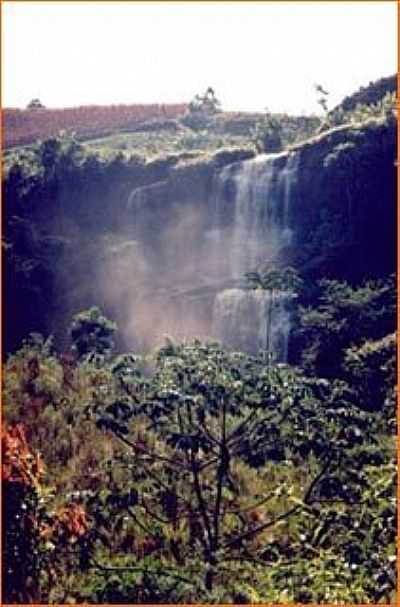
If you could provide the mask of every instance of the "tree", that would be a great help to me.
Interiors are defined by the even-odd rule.
[[[114,335],[117,329],[117,325],[103,315],[98,307],[93,307],[74,316],[69,331],[73,344],[73,348],[76,352],[79,358],[83,358],[89,355],[97,355],[108,356],[111,352],[114,346]]]
[[[343,377],[343,366],[346,350],[352,347],[358,347],[368,340],[378,340],[395,331],[396,290],[394,277],[392,276],[384,280],[371,280],[355,287],[345,282],[324,279],[319,282],[319,292],[316,302],[313,306],[300,307],[300,327],[298,332],[303,344],[301,359],[302,364],[308,372],[326,377]]]
[[[107,496],[107,518],[130,516],[146,533],[154,554],[170,550],[179,570],[163,566],[162,571],[145,565],[132,565],[132,571],[142,570],[150,581],[169,574],[173,582],[198,586],[198,591],[212,593],[230,562],[253,562],[268,566],[275,557],[270,533],[290,520],[294,529],[301,519],[313,518],[313,507],[321,501],[350,502],[358,495],[357,482],[346,477],[347,469],[340,466],[346,454],[368,437],[366,414],[349,405],[344,415],[336,401],[343,403],[343,391],[337,385],[333,391],[328,382],[306,379],[293,370],[279,368],[267,369],[262,359],[225,351],[217,345],[196,343],[183,346],[170,344],[159,352],[154,377],[143,384],[144,399],[138,396],[122,408],[116,404],[98,415],[97,427],[115,435],[127,448],[127,454],[113,463],[114,469],[128,466],[132,474],[132,487],[124,485],[119,494]],[[259,494],[252,499],[244,489],[246,483],[239,471],[243,466],[248,480],[256,470],[268,464],[300,461],[312,452],[318,461],[302,491],[281,480],[277,467],[273,480],[264,485],[258,473]],[[303,547],[293,540],[290,555],[299,559]],[[97,561],[93,564],[103,572],[119,570]],[[105,516],[100,509],[91,513],[104,521]],[[196,573],[185,574],[184,563],[188,570],[195,567]]]
[[[34,98],[28,103],[27,108],[29,110],[35,109],[33,110],[40,109],[45,109],[45,107],[38,98]]]
[[[386,403],[387,398],[391,396],[391,392],[395,390],[396,380],[396,334],[392,333],[378,340],[367,340],[360,346],[354,346],[346,349],[343,364],[347,378],[356,388],[363,406],[371,410],[382,410]]]
[[[317,102],[321,107],[325,113],[325,115],[328,111],[328,100],[329,92],[325,90],[323,86],[320,84],[315,84],[314,87],[316,92],[319,96],[317,100]]]
[[[217,97],[213,88],[209,86],[206,91],[203,95],[196,94],[193,100],[189,104],[189,111],[192,113],[200,112],[208,114],[213,114],[221,111],[221,104]]]
[[[394,398],[389,417],[359,410],[355,391],[342,382],[305,377],[300,370],[283,366],[267,368],[263,358],[223,350],[219,345],[196,342],[180,346],[170,343],[146,360],[129,353],[115,358],[77,361],[74,385],[65,381],[61,360],[35,338],[40,368],[30,369],[32,347],[9,358],[6,365],[7,417],[20,406],[27,423],[27,432],[43,455],[49,475],[72,501],[59,505],[60,490],[56,491],[54,509],[44,511],[39,533],[45,553],[38,564],[42,574],[35,602],[62,604],[67,596],[78,602],[102,604],[263,603],[302,602],[322,604],[332,600],[346,604],[389,603],[395,589],[396,487],[396,463],[393,459],[396,425]],[[40,386],[47,382],[54,396],[33,421],[26,417],[27,399],[26,372]],[[367,351],[354,352],[352,366],[367,357],[372,369],[385,349],[395,354],[395,340],[373,345],[372,359]],[[21,535],[24,519],[13,519],[20,511],[10,501],[9,531],[26,546],[30,534]],[[14,454],[3,458],[6,480],[17,484]],[[62,445],[67,430],[79,441],[79,452]],[[24,510],[31,525],[32,509]],[[39,445],[37,428],[43,430]],[[29,466],[36,463],[28,453]],[[13,435],[10,447],[18,446]]]
[[[283,126],[280,120],[274,116],[267,110],[265,115],[262,120],[257,123],[253,131],[253,135],[252,136],[258,152],[265,153],[273,153],[281,151],[282,149]]]
[[[303,286],[303,282],[298,273],[294,268],[290,267],[279,269],[267,264],[259,271],[247,272],[245,276],[249,289],[259,289],[269,291],[270,295],[266,331],[266,348],[268,361],[270,362],[272,355],[270,348],[270,340],[272,317],[275,298],[277,292],[282,292],[293,295],[299,292]]]
[[[35,151],[37,155],[39,163],[43,166],[46,178],[48,178],[53,175],[56,167],[59,162],[61,156],[62,150],[62,140],[59,138],[53,137],[47,139],[39,144]]]

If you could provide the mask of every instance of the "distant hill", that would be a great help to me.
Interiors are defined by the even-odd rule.
[[[343,100],[335,109],[341,109],[345,111],[351,111],[355,109],[357,105],[368,105],[377,103],[389,92],[396,92],[397,88],[397,75],[393,75],[388,77],[384,77],[374,82],[370,82],[367,86],[363,86],[357,91],[351,95],[347,96]]]
[[[32,143],[38,139],[43,139],[58,135],[62,130],[74,131],[78,138],[103,136],[117,129],[132,127],[139,122],[152,119],[168,119],[175,118],[184,113],[187,107],[186,103],[174,104],[115,105],[107,106],[83,106],[74,108],[56,109],[36,108],[23,110],[19,109],[3,109],[3,144],[5,148],[20,145],[24,145]]]
[[[38,105],[28,109],[15,109],[7,108],[3,110],[3,148],[27,145],[58,135],[63,131],[74,132],[76,139],[93,141],[94,145],[119,149],[135,148],[149,154],[148,146],[169,151],[178,151],[197,148],[205,149],[222,147],[228,145],[245,145],[251,140],[256,125],[265,119],[265,113],[239,112],[220,112],[210,115],[205,124],[195,126],[188,119],[187,111],[189,104],[185,103],[172,104],[115,105],[105,106],[82,106],[74,108],[54,109],[43,108]],[[374,81],[345,98],[330,114],[340,109],[346,112],[354,110],[357,105],[377,104],[388,92],[396,92],[397,80],[394,75]],[[289,116],[285,114],[273,114],[282,127],[282,139],[285,146],[309,137],[317,130],[321,120],[316,116]]]

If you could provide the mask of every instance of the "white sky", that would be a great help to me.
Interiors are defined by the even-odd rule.
[[[2,2],[2,74],[2,91],[3,107],[23,107],[36,96],[48,107],[62,107],[89,104],[172,102],[189,101],[195,94],[213,86],[225,109],[286,111],[290,113],[318,111],[313,83],[322,83],[330,92],[330,108],[361,85],[397,71],[397,2],[388,0],[349,2],[249,2],[16,2]]]

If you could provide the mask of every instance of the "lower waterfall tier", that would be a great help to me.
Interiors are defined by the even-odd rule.
[[[272,292],[261,290],[227,289],[220,292],[215,299],[213,314],[213,335],[226,345],[237,349],[253,353],[266,349],[275,361],[287,362],[288,344],[290,329],[290,303],[292,295],[285,292]]]

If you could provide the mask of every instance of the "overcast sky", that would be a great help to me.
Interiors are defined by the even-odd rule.
[[[2,2],[3,19],[2,52],[2,106],[23,107],[33,98],[38,98],[48,107],[63,107],[90,104],[173,102],[187,101],[211,84],[225,109],[286,111],[292,113],[318,111],[313,83],[320,83],[330,91],[330,107],[363,84],[397,71],[397,22],[395,1],[381,0],[375,2],[249,2]]]

